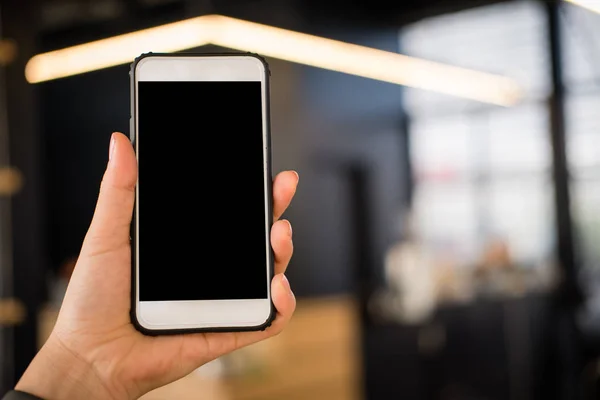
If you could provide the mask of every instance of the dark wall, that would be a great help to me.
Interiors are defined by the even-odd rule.
[[[396,215],[400,208],[404,180],[402,138],[400,130],[401,88],[395,85],[320,69],[279,62],[274,65],[273,80],[274,91],[281,86],[292,85],[290,97],[274,95],[273,100],[273,140],[275,169],[297,168],[301,176],[300,186],[295,201],[287,215],[294,222],[295,253],[289,273],[290,278],[302,294],[316,295],[354,290],[359,266],[358,253],[366,254],[366,262],[375,276],[380,273],[384,250],[396,236]],[[312,33],[392,51],[397,49],[397,31],[327,31],[312,28]],[[361,170],[366,177],[365,188],[366,209],[364,214],[355,209],[355,170]],[[369,219],[363,224],[355,223],[363,214]],[[292,71],[284,75],[277,72],[284,66]],[[355,237],[363,237],[362,243],[355,244]],[[356,232],[357,226],[364,226],[364,232]],[[356,250],[356,245],[364,247],[361,252]],[[285,85],[277,82],[286,81]]]
[[[88,74],[40,84],[38,88],[39,94],[43,135],[46,158],[47,209],[48,221],[47,236],[53,268],[56,269],[71,258],[78,255],[80,247],[92,217],[102,175],[108,159],[108,148],[111,132],[118,131],[128,133],[129,110],[128,67],[118,67]]]
[[[2,198],[0,204],[2,229],[0,233],[0,265],[0,297],[13,297],[22,303],[26,312],[24,321],[16,326],[0,326],[0,394],[13,386],[36,353],[37,347],[37,311],[45,299],[46,270],[48,262],[43,232],[46,220],[43,210],[43,152],[38,129],[38,117],[32,88],[26,81],[23,72],[27,61],[36,52],[35,32],[31,27],[36,25],[35,8],[24,7],[19,0],[3,0],[0,4],[0,28],[3,39],[10,38],[18,45],[14,60],[1,68],[0,89],[3,97],[2,104],[2,166],[11,166],[20,172],[23,178],[23,186],[14,196]]]

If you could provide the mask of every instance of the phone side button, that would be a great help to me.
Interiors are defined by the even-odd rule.
[[[135,145],[134,140],[135,142],[134,129],[133,118],[130,117],[129,122],[129,134],[130,140],[133,145]]]

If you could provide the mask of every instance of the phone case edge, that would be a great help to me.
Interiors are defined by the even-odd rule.
[[[136,304],[136,263],[134,247],[136,243],[135,229],[137,204],[137,193],[136,201],[130,229],[131,235],[131,282],[130,305],[130,319],[134,327],[143,334],[149,336],[183,334],[190,333],[263,331],[270,327],[277,316],[277,311],[270,295],[271,309],[270,314],[266,322],[258,326],[238,327],[194,328],[186,329],[164,329],[158,330],[145,328],[138,321],[135,304]],[[184,56],[194,57],[229,56],[238,56],[242,55],[254,57],[261,61],[265,68],[266,116],[267,175],[270,179],[267,189],[268,210],[273,210],[272,182],[273,178],[272,169],[270,98],[270,79],[271,73],[268,63],[265,58],[255,53],[245,52],[225,52],[223,53],[182,53],[176,54],[177,57]],[[167,57],[175,54],[147,52],[135,58],[130,67],[130,138],[135,150],[137,133],[135,126],[136,111],[135,106],[135,71],[138,63],[142,60],[149,57]],[[270,278],[274,278],[274,259],[272,246],[269,242],[269,252]],[[269,228],[273,223],[272,211],[267,216]]]

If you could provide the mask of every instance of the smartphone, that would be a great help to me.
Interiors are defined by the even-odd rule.
[[[269,105],[269,71],[267,63],[258,55],[246,54],[151,54],[141,55],[131,66],[131,131],[138,162],[138,181],[132,231],[132,323],[142,332],[149,335],[190,332],[263,330],[270,325],[275,315],[271,299],[270,284],[273,274],[273,257],[270,241],[272,218],[272,187]]]

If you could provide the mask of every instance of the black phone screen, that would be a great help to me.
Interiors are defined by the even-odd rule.
[[[139,248],[139,301],[157,301],[263,299],[268,297],[267,280],[267,252],[270,247],[266,241],[262,103],[262,82],[145,82],[138,82],[138,133],[137,137],[139,168],[138,227],[137,244]]]

